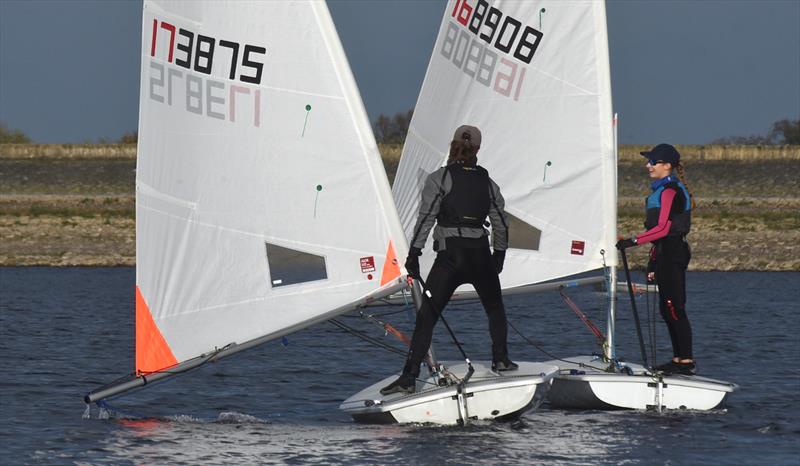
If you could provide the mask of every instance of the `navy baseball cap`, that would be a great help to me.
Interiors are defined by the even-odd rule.
[[[640,152],[640,154],[648,159],[651,163],[653,165],[658,162],[666,162],[676,165],[680,162],[680,153],[670,144],[663,143],[655,146],[650,151]]]

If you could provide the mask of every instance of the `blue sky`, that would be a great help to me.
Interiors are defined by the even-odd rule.
[[[607,7],[614,107],[621,114],[620,143],[652,144],[664,141],[680,144],[702,144],[724,136],[765,134],[774,120],[800,117],[800,0],[729,0],[677,1],[610,0]],[[141,2],[134,0],[99,1],[75,0],[0,0],[0,120],[10,127],[22,130],[38,143],[92,142],[102,137],[114,140],[137,127]],[[413,108],[422,82],[445,4],[444,0],[416,1],[333,0],[328,3],[371,119]]]

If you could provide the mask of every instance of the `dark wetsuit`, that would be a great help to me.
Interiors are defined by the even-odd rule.
[[[422,200],[411,246],[420,249],[424,248],[429,233],[435,222],[434,245],[437,255],[426,282],[432,298],[423,300],[418,314],[404,373],[418,376],[420,364],[430,347],[433,329],[441,313],[457,287],[466,283],[473,285],[479,296],[489,320],[493,362],[507,359],[507,326],[499,279],[489,246],[488,234],[483,225],[487,215],[491,221],[493,246],[496,251],[505,251],[508,243],[507,223],[504,212],[504,201],[499,189],[482,167],[453,163],[428,175],[422,195]]]
[[[653,192],[646,198],[646,211],[645,232],[637,236],[637,244],[652,242],[648,272],[655,272],[655,278],[659,288],[660,310],[662,317],[667,325],[673,349],[673,356],[682,359],[693,359],[692,348],[692,331],[685,307],[686,300],[685,275],[691,256],[690,248],[684,237],[690,231],[691,217],[691,199],[684,185],[675,177],[669,176],[654,182],[651,186]]]

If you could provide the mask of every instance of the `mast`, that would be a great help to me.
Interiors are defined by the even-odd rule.
[[[616,358],[615,347],[615,319],[617,304],[617,266],[612,266],[608,268],[609,277],[608,304],[606,339],[605,351],[604,357],[609,360],[613,360]]]
[[[608,278],[608,306],[606,338],[606,344],[604,350],[604,355],[607,360],[612,361],[616,358],[615,349],[615,320],[617,304],[617,267],[613,265],[607,268]],[[614,198],[617,199],[617,176],[618,156],[618,114],[614,112],[613,121],[613,157],[614,161],[613,182]],[[614,217],[616,221],[616,209],[614,209]],[[616,255],[616,250],[610,253]],[[616,226],[614,226],[614,233],[616,233]],[[612,238],[617,236],[613,234]]]

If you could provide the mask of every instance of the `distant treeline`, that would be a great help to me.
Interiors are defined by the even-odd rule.
[[[31,139],[20,130],[12,129],[8,128],[3,122],[0,122],[0,144],[23,144],[32,143]]]
[[[736,136],[716,139],[710,144],[714,146],[773,146],[800,145],[800,120],[782,119],[774,123],[766,135]],[[377,142],[383,144],[402,144],[405,140],[413,114],[413,109],[398,113],[393,116],[379,115],[373,124],[373,129]]]
[[[785,119],[774,122],[766,135],[737,136],[715,139],[711,144],[730,145],[796,145],[800,144],[800,119],[795,120]]]
[[[800,145],[800,120],[783,119],[773,123],[767,135],[734,136],[721,138],[712,141],[711,146],[775,146]],[[402,144],[405,140],[413,114],[413,109],[403,112],[398,112],[393,116],[379,115],[373,123],[373,129],[376,140],[379,144]],[[4,123],[0,121],[0,144],[30,144],[34,142],[21,131],[16,129],[11,129]],[[100,138],[96,141],[84,141],[84,145],[91,144],[111,145],[116,144],[136,144],[138,140],[138,131],[130,131],[115,139]]]
[[[4,122],[0,121],[0,144],[31,144],[35,142],[27,135],[18,129],[13,129],[7,126]],[[120,138],[109,138],[101,137],[95,141],[87,140],[80,144],[66,144],[75,146],[80,145],[99,144],[103,145],[112,144],[136,144],[138,141],[138,135],[137,131],[130,131],[125,133]]]

